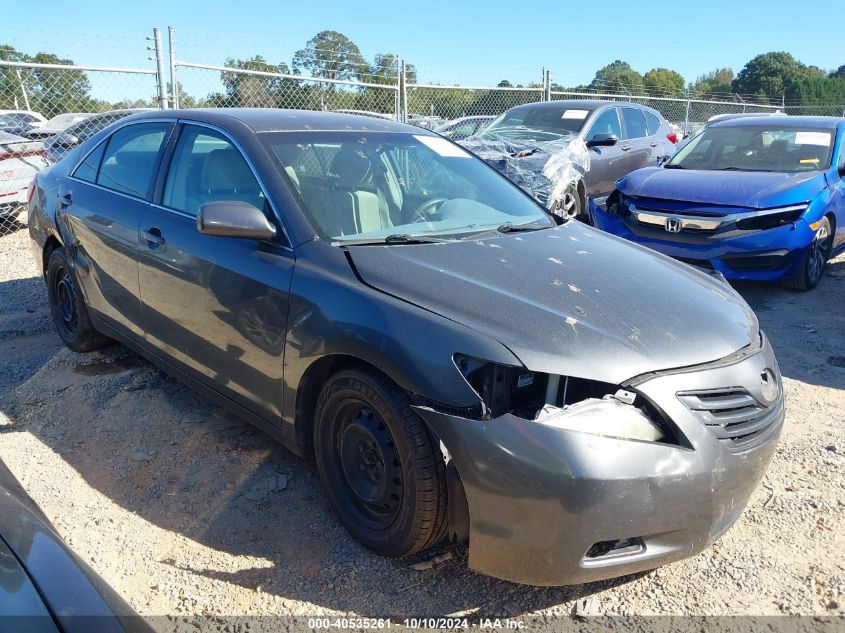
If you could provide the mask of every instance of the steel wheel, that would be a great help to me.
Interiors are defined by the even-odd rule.
[[[392,437],[382,418],[362,401],[350,400],[341,409],[336,437],[337,449],[336,453],[340,468],[359,508],[372,524],[381,528],[389,526],[395,516],[401,502],[403,492],[401,463]]]
[[[55,276],[55,289],[58,313],[61,319],[60,324],[69,336],[74,337],[78,330],[78,316],[76,308],[76,300],[74,288],[74,283],[69,270],[64,266],[59,266],[56,271]]]

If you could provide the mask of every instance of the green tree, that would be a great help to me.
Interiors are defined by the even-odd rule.
[[[90,82],[83,71],[33,68],[17,68],[5,67],[0,70],[0,106],[14,108],[16,99],[19,108],[23,108],[28,99],[31,108],[49,117],[63,112],[80,111],[97,111],[97,104],[90,96]],[[60,58],[53,54],[40,52],[34,56],[30,56],[4,44],[0,49],[0,59],[8,61],[30,62],[44,64],[54,64],[73,65],[72,60]]]
[[[829,74],[829,77],[834,78],[845,79],[845,63],[837,69]]]
[[[305,48],[295,52],[293,59],[293,67],[315,77],[342,80],[357,80],[367,73],[369,67],[361,54],[357,45],[344,35],[336,31],[325,30],[318,33],[307,42]]]
[[[676,71],[665,68],[657,68],[647,71],[643,77],[643,83],[646,90],[650,93],[660,96],[675,96],[681,94],[684,90],[686,82],[682,76]]]
[[[784,96],[790,94],[799,80],[817,73],[809,69],[787,52],[771,52],[759,55],[751,59],[732,81],[732,91],[739,94],[764,96],[769,99],[779,100]]]
[[[621,60],[616,60],[597,71],[594,78],[590,84],[588,89],[600,92],[627,92],[631,94],[642,94],[644,89],[644,84],[642,75],[633,69],[628,63]]]
[[[731,84],[734,78],[734,74],[731,68],[720,68],[699,76],[690,86],[690,93],[695,98],[719,97],[724,98],[731,94]]]

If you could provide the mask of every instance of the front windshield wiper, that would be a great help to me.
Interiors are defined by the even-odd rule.
[[[530,231],[541,230],[547,228],[551,228],[555,224],[539,223],[534,222],[515,225],[509,222],[507,222],[499,226],[498,226],[496,230],[501,233],[505,233],[525,231]]]
[[[349,246],[349,245],[408,244],[439,243],[451,242],[456,240],[431,237],[421,235],[401,234],[392,234],[380,238],[362,239],[336,240],[331,243],[334,245]]]
[[[677,164],[665,164],[664,167],[666,169],[686,169],[683,165]]]

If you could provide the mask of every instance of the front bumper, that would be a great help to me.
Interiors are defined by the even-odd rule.
[[[814,232],[803,219],[781,227],[759,231],[737,232],[734,236],[722,237],[697,236],[684,233],[667,233],[664,229],[642,226],[631,220],[607,212],[602,205],[591,199],[589,203],[590,220],[594,226],[612,234],[646,246],[667,255],[691,264],[714,269],[728,279],[740,279],[762,281],[782,281],[800,276],[805,252],[814,239]]]
[[[772,350],[766,342],[761,351],[739,362],[681,373],[660,374],[637,385],[636,390],[661,408],[688,445],[684,446],[614,438],[550,427],[508,414],[488,422],[458,418],[426,408],[417,409],[442,441],[461,476],[469,508],[469,566],[475,571],[510,581],[536,585],[559,585],[589,582],[643,571],[693,555],[708,546],[736,521],[771,460],[784,419],[782,394],[769,409],[766,430],[751,449],[737,451],[718,438],[676,397],[677,392],[743,385],[752,394],[764,369],[771,369],[781,384]],[[615,542],[635,544],[602,554],[601,545]]]

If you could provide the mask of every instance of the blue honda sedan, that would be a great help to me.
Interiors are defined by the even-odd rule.
[[[727,278],[782,282],[801,291],[811,289],[821,281],[828,260],[845,249],[845,117],[734,118],[711,126],[690,141],[664,167],[650,167],[633,172],[617,182],[615,191],[604,201],[590,202],[591,221],[595,226],[694,265],[715,269]]]

